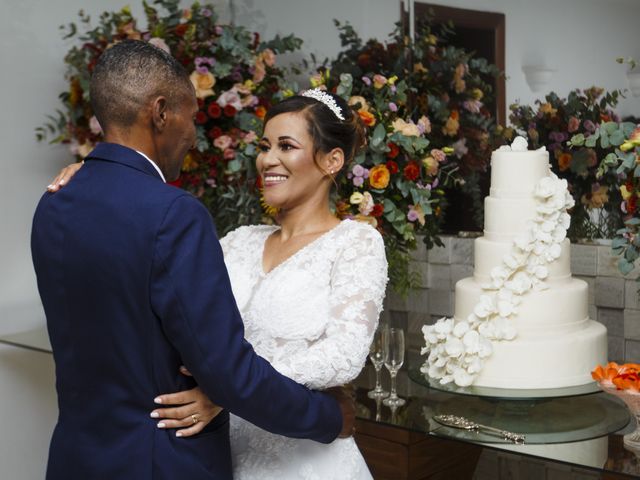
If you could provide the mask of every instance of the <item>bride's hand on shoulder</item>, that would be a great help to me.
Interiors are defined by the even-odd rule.
[[[159,419],[158,428],[169,429],[178,429],[175,436],[184,437],[188,437],[197,434],[224,409],[214,404],[202,391],[198,386],[193,389],[171,394],[164,394],[154,399],[155,403],[166,405],[173,405],[169,408],[159,408],[152,411],[150,417]],[[181,370],[183,374],[190,375],[187,370],[182,367]]]
[[[51,183],[47,186],[47,190],[52,193],[57,192],[61,188],[68,183],[71,178],[76,174],[78,170],[82,167],[83,163],[75,163],[69,165],[61,170]]]

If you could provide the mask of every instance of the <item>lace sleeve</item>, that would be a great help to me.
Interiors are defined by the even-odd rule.
[[[387,280],[387,264],[383,241],[379,233],[368,225],[358,224],[347,233],[346,246],[339,254],[333,267],[331,278],[331,291],[330,320],[323,337],[310,344],[304,355],[295,356],[283,367],[288,371],[284,374],[295,379],[304,379],[304,384],[310,388],[318,389],[341,385],[349,382],[355,378],[363,368],[382,308]]]

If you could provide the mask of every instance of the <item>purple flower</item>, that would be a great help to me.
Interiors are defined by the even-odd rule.
[[[412,207],[407,214],[407,218],[410,222],[414,222],[418,220],[418,218],[419,218],[417,213]]]
[[[352,170],[353,174],[357,177],[363,177],[363,176],[365,172],[365,168],[361,166],[363,165],[358,164],[354,166]]]
[[[398,107],[397,106],[394,102],[390,102],[388,105],[389,109],[393,112],[397,112],[398,111]]]
[[[394,85],[392,85],[390,86],[390,90],[392,93],[396,93],[397,89],[398,88]]]
[[[592,193],[593,193],[597,192],[600,188],[600,184],[596,182],[592,184],[591,189]]]
[[[211,17],[212,13],[212,11],[211,10],[207,8],[203,8],[201,11],[201,14],[205,17]]]
[[[367,76],[364,76],[363,75],[362,80],[367,86],[371,86],[371,81]]]
[[[553,141],[559,143],[560,143],[568,139],[568,134],[564,132],[558,132],[554,131],[549,134],[549,138]]]
[[[596,128],[595,124],[590,120],[585,120],[583,123],[584,128],[588,131],[588,132],[593,133],[595,132]]]
[[[216,25],[215,30],[216,35],[222,35],[223,31],[223,27],[221,26],[217,26]]]
[[[358,187],[362,186],[364,182],[364,178],[360,176],[357,176],[353,178],[353,182],[354,186]]]
[[[209,70],[206,66],[202,65],[200,65],[196,67],[196,71],[201,74],[205,74],[209,72]]]

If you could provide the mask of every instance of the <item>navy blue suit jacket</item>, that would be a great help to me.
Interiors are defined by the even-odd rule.
[[[231,469],[227,411],[221,413],[199,436],[178,439],[173,431],[158,429],[150,416],[156,395],[194,387],[194,381],[178,373],[182,363],[193,373],[195,381],[214,402],[268,431],[292,437],[308,438],[327,443],[336,438],[343,422],[337,402],[326,394],[310,391],[276,372],[269,363],[257,355],[246,340],[211,217],[201,203],[189,193],[163,183],[153,166],[135,151],[119,145],[103,143],[94,150],[70,184],[56,194],[45,194],[36,209],[32,233],[32,254],[56,365],[59,418],[51,441],[47,480],[231,479]]]

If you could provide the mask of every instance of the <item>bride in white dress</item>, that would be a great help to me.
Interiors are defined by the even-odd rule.
[[[387,265],[382,237],[372,226],[352,220],[339,221],[330,209],[329,195],[336,178],[364,143],[364,132],[359,118],[341,98],[315,89],[285,100],[268,110],[256,166],[263,182],[265,202],[279,209],[279,226],[246,226],[237,229],[220,239],[234,294],[245,325],[245,336],[259,354],[268,360],[279,372],[312,389],[320,390],[343,385],[353,380],[363,368],[382,308],[387,278]],[[330,444],[321,444],[310,440],[289,438],[269,433],[231,414],[231,444],[234,480],[364,480],[372,477],[352,437],[336,440]],[[189,404],[202,422],[192,425],[191,414],[187,418],[171,416],[177,409],[155,409],[165,428],[184,428],[180,432],[185,437],[196,433],[220,411],[198,389],[162,396],[163,404]]]
[[[279,208],[279,226],[257,226],[241,227],[222,238],[221,242],[234,294],[245,324],[245,336],[259,354],[268,360],[279,372],[315,390],[347,384],[358,375],[364,365],[381,310],[387,279],[387,266],[381,234],[370,225],[351,220],[339,221],[329,209],[329,194],[335,177],[363,143],[363,132],[358,116],[338,97],[316,92],[312,98],[297,95],[273,107],[267,114],[257,167],[263,182],[266,203]],[[231,419],[231,444],[235,480],[344,479],[370,479],[371,475],[352,437],[326,445],[303,439],[293,439],[271,434],[233,415]]]

